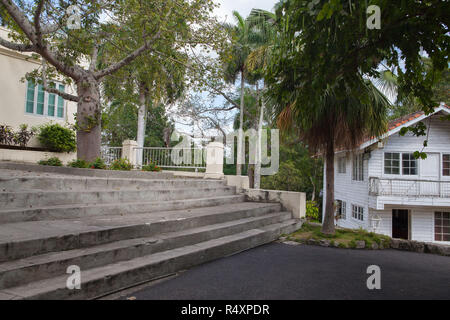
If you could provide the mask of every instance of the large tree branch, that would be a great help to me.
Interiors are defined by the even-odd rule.
[[[47,69],[47,65],[45,60],[43,60],[42,70],[42,74],[43,90],[48,92],[51,93],[56,94],[67,100],[75,102],[79,102],[79,97],[77,96],[66,93],[59,90],[58,89],[49,87],[47,83],[46,73]]]
[[[51,64],[60,72],[76,80],[78,80],[82,75],[82,69],[78,66],[68,67],[56,57],[54,53],[49,50],[46,45],[43,45],[38,36],[36,28],[30,22],[25,14],[10,0],[0,0],[3,5],[9,14],[27,37],[32,43],[35,46],[34,51],[42,56],[46,60]],[[39,5],[34,17],[40,18],[40,12]],[[43,4],[44,0],[39,1]]]
[[[0,38],[0,45],[5,47],[11,50],[22,52],[35,52],[37,48],[35,45],[31,44],[20,44],[11,42],[6,40],[2,38]]]
[[[41,30],[40,19],[45,0],[39,0],[38,3],[34,16],[34,27],[36,32],[36,36],[37,44],[40,45],[42,44],[42,35]]]
[[[94,73],[94,77],[98,80],[116,71],[135,60],[139,56],[146,51],[150,50],[151,47],[150,42],[155,40],[159,38],[161,35],[161,30],[159,30],[150,40],[146,40],[144,44],[133,52],[128,55],[120,61],[104,69]]]

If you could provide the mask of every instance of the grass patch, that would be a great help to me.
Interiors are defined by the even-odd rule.
[[[334,235],[329,235],[321,233],[321,226],[313,225],[306,223],[304,223],[301,229],[287,236],[287,239],[291,241],[304,242],[311,239],[316,240],[329,240],[332,246],[337,246],[341,248],[356,248],[356,241],[365,241],[366,245],[366,248],[371,248],[373,243],[377,243],[379,247],[383,244],[387,244],[390,242],[390,238],[384,235],[376,234],[372,232],[368,232],[362,229],[356,230],[340,228],[336,230]]]

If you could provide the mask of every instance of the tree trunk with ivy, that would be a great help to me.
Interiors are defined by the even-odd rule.
[[[77,120],[76,124],[77,132],[77,155],[78,159],[82,159],[88,161],[92,161],[99,157],[100,157],[101,139],[101,116],[100,95],[99,86],[97,80],[89,76],[81,78],[77,83],[77,91],[79,99],[77,106]]]

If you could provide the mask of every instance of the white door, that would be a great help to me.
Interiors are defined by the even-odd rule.
[[[419,176],[420,180],[428,180],[426,181],[421,181],[420,184],[421,196],[439,196],[440,185],[438,181],[440,180],[440,154],[434,153],[427,153],[427,158],[423,160],[420,160],[419,169]]]

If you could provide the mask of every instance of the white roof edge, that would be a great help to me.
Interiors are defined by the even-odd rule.
[[[364,149],[370,146],[379,141],[399,132],[403,127],[408,127],[417,123],[441,111],[446,112],[444,113],[450,114],[450,110],[446,107],[445,107],[441,105],[438,107],[436,107],[434,112],[427,115],[424,114],[412,120],[407,122],[404,124],[392,129],[383,135],[379,137],[370,140],[360,145],[358,149]]]

